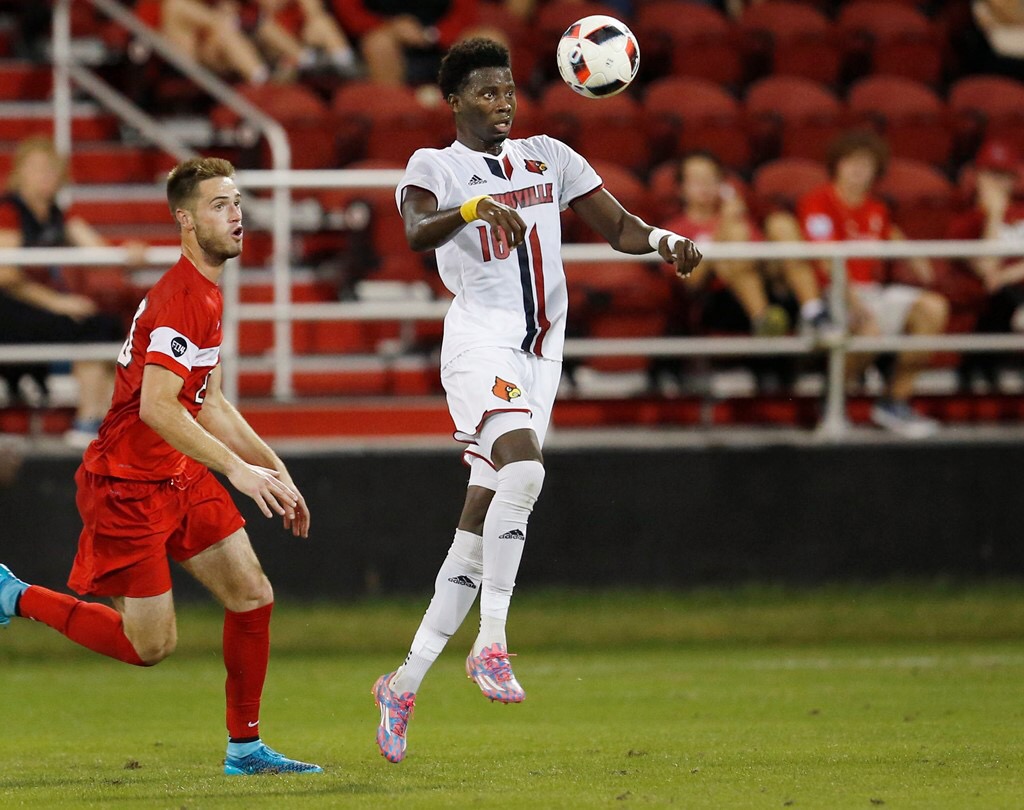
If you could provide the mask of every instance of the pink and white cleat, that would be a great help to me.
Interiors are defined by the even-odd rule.
[[[466,661],[467,677],[474,681],[488,699],[506,704],[523,702],[526,696],[525,692],[516,679],[509,661],[510,655],[502,644],[496,643],[483,649],[479,655],[470,654]]]
[[[396,672],[391,672],[380,676],[375,683],[372,692],[377,706],[381,713],[380,723],[377,730],[376,739],[381,755],[391,763],[400,763],[405,757],[407,728],[415,703],[415,694],[411,692],[399,694],[390,689],[389,684]]]

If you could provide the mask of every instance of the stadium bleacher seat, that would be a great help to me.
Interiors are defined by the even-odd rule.
[[[874,125],[884,137],[894,156],[913,157],[946,169],[951,161],[954,141],[954,130],[951,116],[943,100],[927,85],[905,77],[884,75],[869,75],[850,87],[847,97],[849,111],[855,120]]]
[[[652,135],[658,158],[680,155],[693,150],[703,149],[714,152],[724,165],[744,171],[751,163],[751,145],[742,107],[739,102],[719,85],[708,80],[694,77],[674,76],[660,79],[649,85],[644,100],[644,109],[650,122]]]
[[[963,158],[970,158],[977,147],[985,137],[999,137],[1010,141],[1019,148],[1024,147],[1024,83],[1007,77],[992,75],[964,76],[951,85],[948,96],[949,107],[958,117],[958,123],[961,127]]]
[[[849,41],[849,57],[855,74],[871,72],[905,76],[934,86],[941,80],[943,72],[943,47],[937,32],[928,18],[910,4],[890,2],[886,0],[856,0],[842,5],[837,22]]]
[[[745,108],[757,146],[758,157],[763,160],[775,157],[800,157],[823,160],[828,143],[843,130],[846,123],[843,104],[825,85],[806,78],[791,76],[769,76],[749,85],[745,100]]]
[[[335,93],[331,104],[334,126],[340,140],[354,139],[358,145],[341,158],[346,161],[357,159],[380,159],[398,161],[404,164],[417,148],[447,146],[454,138],[454,131],[447,105],[425,106],[410,87],[378,85],[370,82],[352,82],[343,86]]]
[[[910,239],[945,239],[956,198],[954,187],[945,175],[930,165],[918,160],[897,157],[890,160],[886,173],[878,183],[877,192],[892,205],[894,221]]]
[[[335,141],[332,128],[328,125],[329,113],[325,104],[310,90],[299,84],[268,84],[264,85],[246,85],[238,88],[237,92],[280,124],[286,131],[291,148],[291,167],[297,169],[332,168],[336,161]],[[210,120],[218,130],[233,130],[244,125],[239,115],[225,105],[219,105],[211,111]],[[260,160],[260,167],[270,168],[269,146],[264,143]]]
[[[634,170],[646,170],[650,160],[650,153],[641,106],[633,97],[625,93],[601,99],[600,104],[572,92],[560,81],[554,81],[545,88],[541,96],[540,103],[550,135],[566,142],[589,159],[613,161]]]
[[[697,77],[732,87],[738,87],[744,79],[744,68],[738,32],[729,18],[714,8],[698,3],[681,3],[674,0],[660,0],[639,6],[633,28],[643,45],[643,72],[648,76],[672,75]],[[561,4],[571,8],[573,4]]]
[[[803,195],[828,181],[828,173],[823,163],[803,158],[782,158],[762,164],[755,170],[752,180],[752,191],[758,211],[763,215],[775,210],[795,210],[796,204]]]
[[[605,188],[628,210],[646,220],[651,216],[646,188],[637,176],[617,162],[605,160],[594,160],[590,163],[603,180]],[[567,208],[562,217],[563,241],[567,244],[578,242],[603,242],[602,238]]]
[[[833,85],[839,80],[843,59],[843,52],[832,24],[824,13],[807,4],[793,0],[774,0],[773,2],[748,5],[744,10],[739,22],[747,59],[747,76],[759,76],[771,73],[778,75],[796,75]]]

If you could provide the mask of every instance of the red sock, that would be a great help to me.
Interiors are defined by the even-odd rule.
[[[227,726],[229,737],[233,739],[245,739],[259,736],[259,714],[262,692],[268,665],[270,642],[269,626],[273,603],[250,611],[242,612],[225,611],[223,638],[224,661],[227,672],[226,684]]]
[[[21,595],[18,607],[19,614],[23,617],[39,621],[53,628],[73,641],[91,650],[126,663],[138,666],[146,666],[124,633],[122,617],[116,610],[105,605],[85,602],[74,597],[32,585]]]

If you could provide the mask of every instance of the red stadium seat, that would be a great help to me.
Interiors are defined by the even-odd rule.
[[[530,39],[535,42],[534,52],[543,55],[538,60],[544,81],[558,77],[558,69],[554,58],[559,40],[572,23],[586,16],[595,15],[605,15],[617,18],[621,17],[614,7],[585,0],[581,2],[567,3],[559,2],[542,4],[537,11],[530,29]],[[514,65],[517,75],[521,75],[518,66]]]
[[[802,158],[781,158],[764,164],[755,171],[752,182],[753,194],[761,214],[780,209],[794,210],[798,201],[803,195],[827,182],[829,178],[828,173],[824,165],[818,162]]]
[[[823,13],[809,5],[793,0],[777,0],[773,2],[748,5],[744,11],[739,23],[744,35],[744,46],[748,59],[748,76],[761,76],[769,72],[779,75],[796,75],[833,85],[838,81],[843,56],[833,25]]]
[[[341,87],[333,97],[331,109],[339,139],[344,143],[356,144],[347,155],[350,160],[358,154],[364,159],[378,159],[405,162],[416,149],[427,147],[442,147],[454,141],[454,132],[449,109],[445,104],[432,107],[423,105],[413,90],[407,87],[378,85],[370,82],[352,82]]]
[[[300,169],[334,167],[336,159],[335,141],[331,128],[327,125],[329,116],[326,105],[310,90],[298,84],[247,85],[238,89],[239,93],[261,110],[282,125],[286,132],[291,146],[291,166]],[[233,109],[220,105],[210,113],[210,119],[216,129],[221,130],[236,129],[244,125],[239,115]],[[265,166],[270,166],[269,147],[264,145],[261,163]]]
[[[634,30],[641,44],[641,68],[646,76],[672,75],[697,77],[721,84],[739,86],[743,78],[743,63],[738,34],[730,20],[723,14],[715,9],[699,3],[679,2],[675,0],[656,0],[638,8]]]
[[[948,97],[949,108],[958,116],[963,136],[963,149],[965,156],[972,154],[985,137],[998,137],[1013,143],[1019,148],[1024,147],[1024,83],[1005,77],[992,75],[964,76],[951,86]]]
[[[845,118],[842,103],[826,86],[808,79],[788,76],[769,76],[748,87],[745,103],[747,115],[757,140],[761,157],[803,157],[818,160],[824,159],[827,144],[844,128]]]
[[[595,160],[590,163],[603,180],[605,189],[610,193],[629,211],[646,220],[649,215],[647,192],[645,187],[638,177],[618,163],[602,160]],[[562,226],[563,230],[563,241],[567,243],[586,242],[604,242],[603,238],[595,232],[577,216],[567,209],[563,214]]]
[[[943,50],[935,29],[925,15],[909,5],[881,0],[857,0],[843,5],[837,22],[850,41],[850,57],[857,73],[870,72],[899,75],[934,85],[940,81],[943,73]]]
[[[893,211],[894,221],[910,239],[943,239],[946,235],[955,200],[955,191],[951,182],[939,171],[924,162],[906,158],[893,158],[890,162],[886,173],[876,186],[876,192],[890,203]]]
[[[885,137],[893,155],[900,157],[911,157],[943,167],[947,166],[951,159],[954,135],[951,117],[942,99],[926,85],[904,77],[873,75],[858,81],[850,90],[847,97],[848,108],[853,117],[876,126]]]
[[[627,94],[620,94],[597,101],[580,96],[569,89],[559,80],[548,85],[541,96],[541,106],[551,135],[564,141],[590,160],[605,160],[615,162],[635,170],[645,170],[649,163],[650,155],[640,103]]]
[[[659,157],[683,154],[698,149],[711,151],[727,166],[741,170],[747,169],[751,161],[751,145],[743,111],[739,102],[717,84],[704,79],[689,77],[667,77],[653,82],[647,89],[644,105],[656,144],[661,144]]]

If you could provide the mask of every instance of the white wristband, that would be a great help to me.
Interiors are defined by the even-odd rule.
[[[683,237],[671,231],[661,228],[653,228],[649,235],[649,244],[654,251],[658,251],[661,241],[665,236],[669,237],[668,245],[670,250],[674,248],[677,244],[683,240]]]

